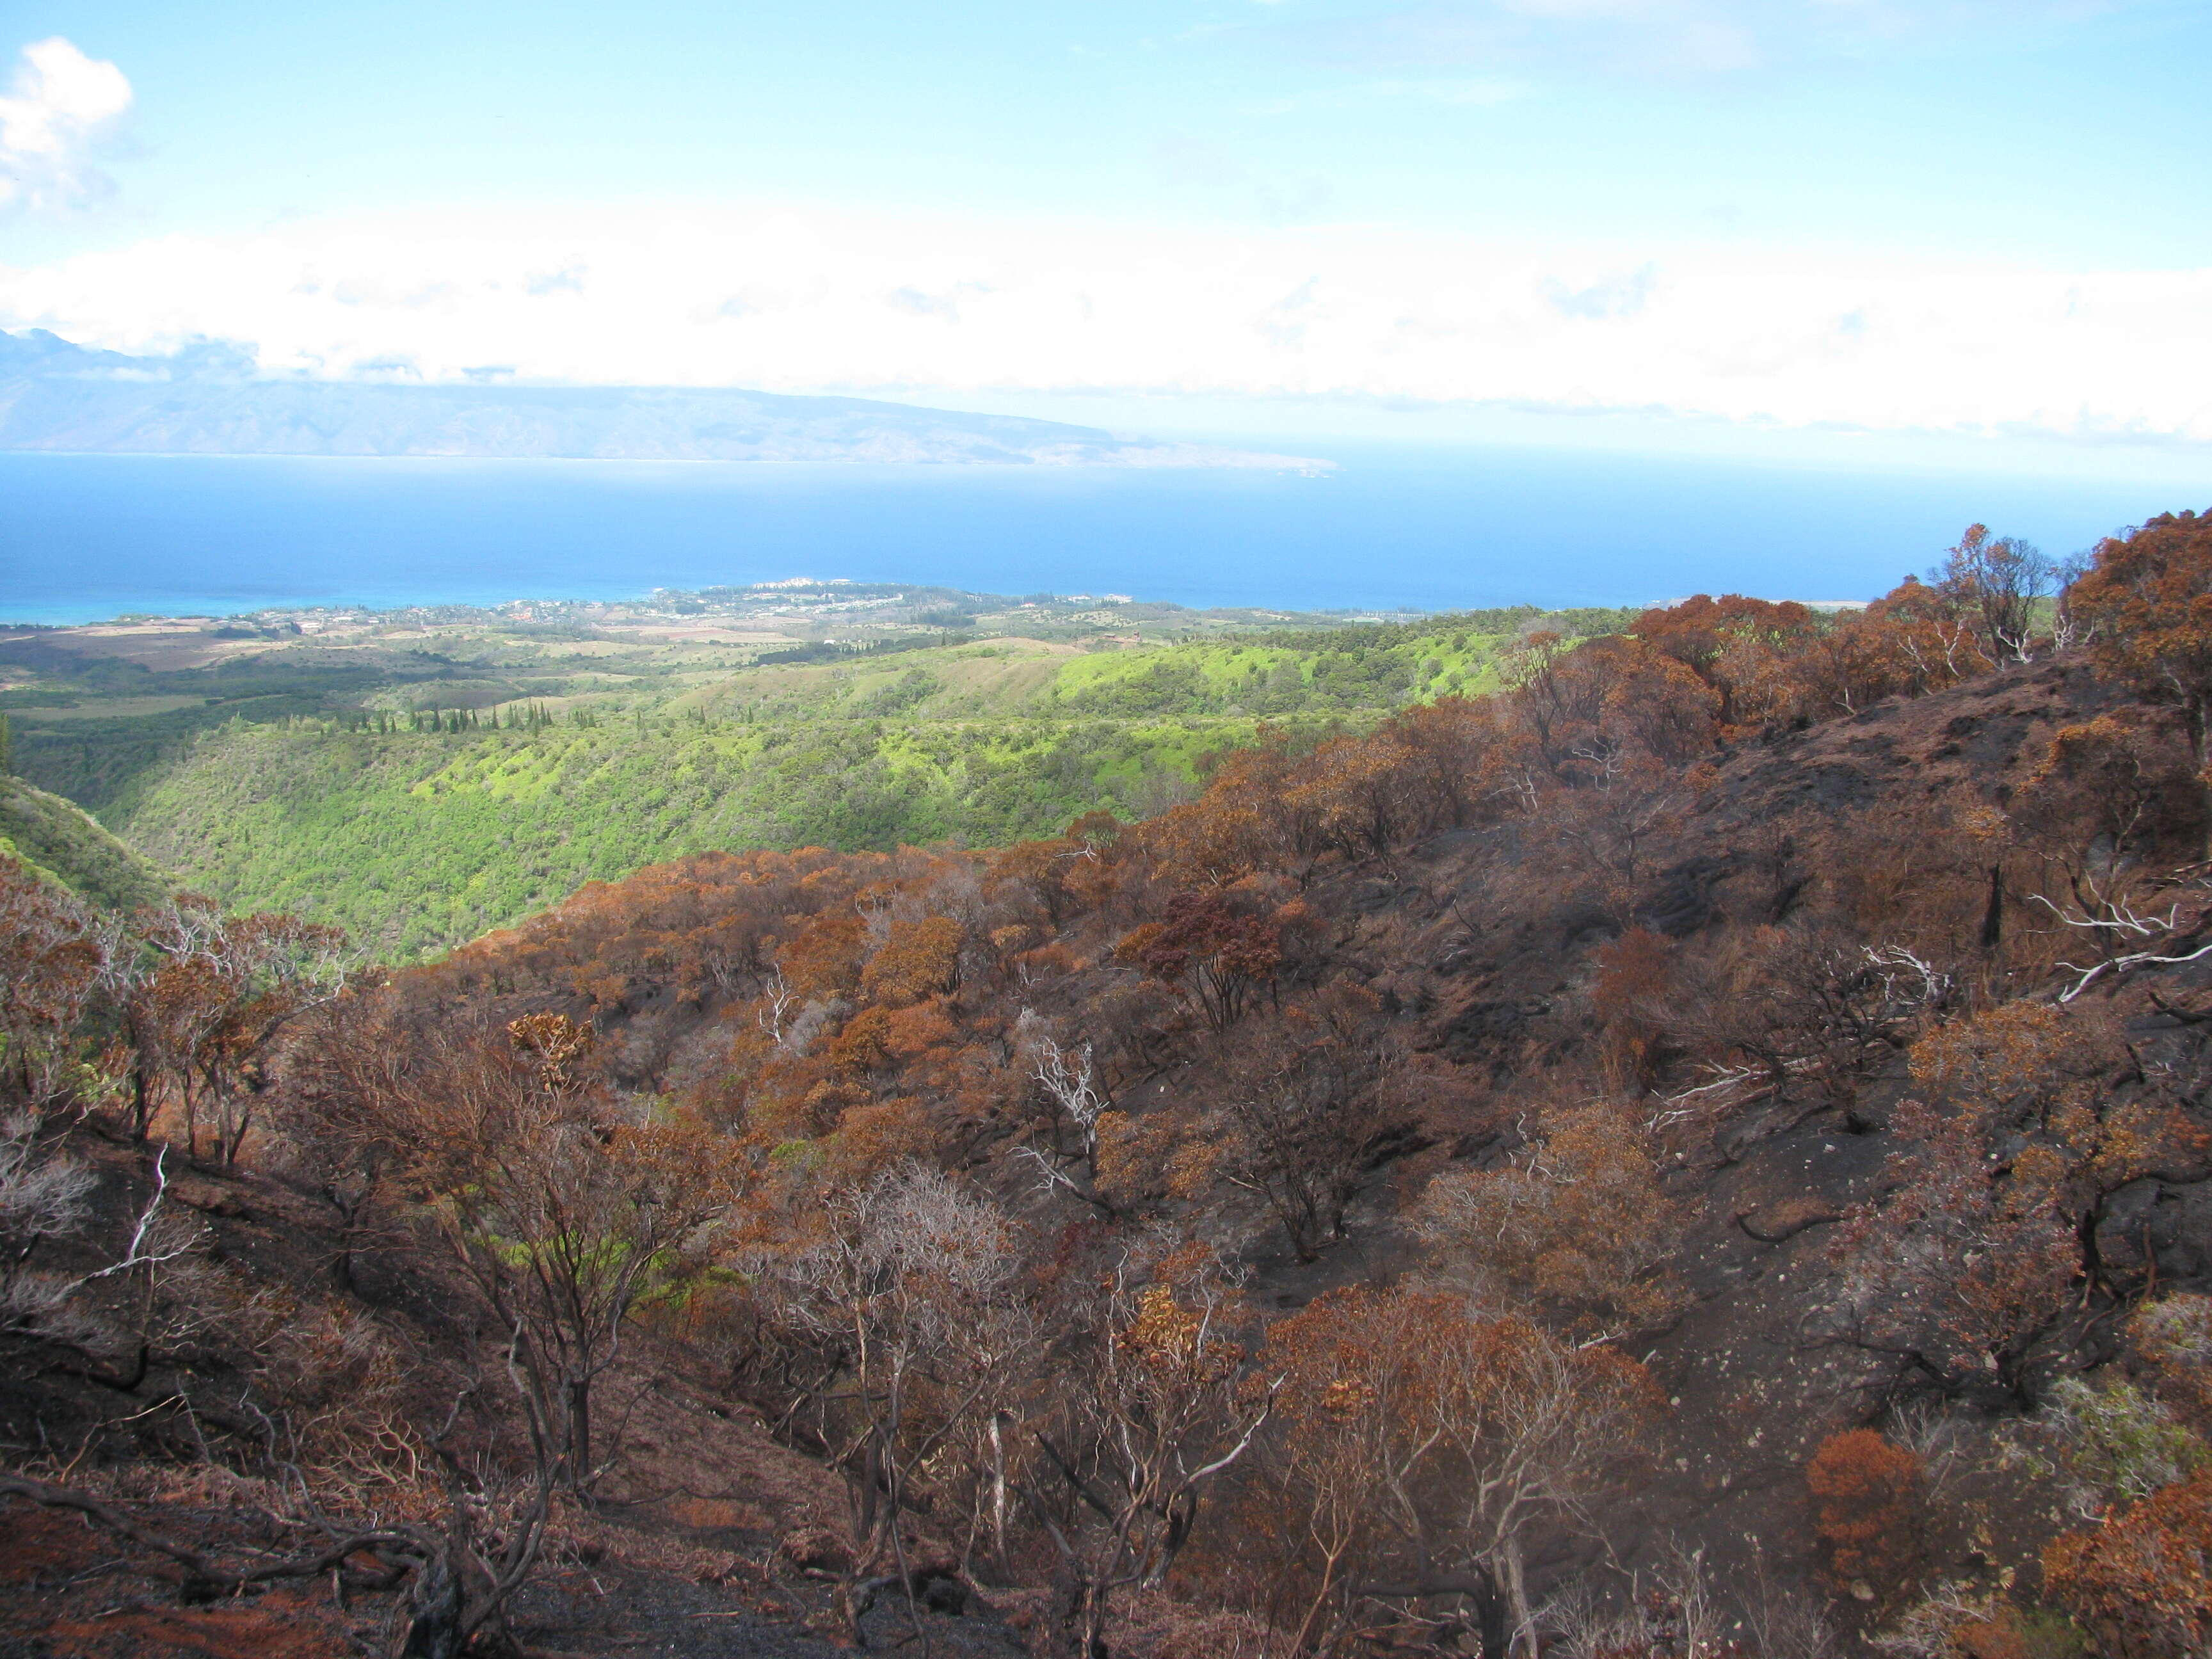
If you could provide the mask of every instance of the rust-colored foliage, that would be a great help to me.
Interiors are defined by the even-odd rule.
[[[2173,899],[2160,891],[2165,872],[2197,855],[2211,824],[2206,790],[2179,720],[2167,711],[2135,707],[2102,714],[2056,731],[2039,764],[2008,804],[2015,839],[2034,862],[2028,878],[2030,922],[2070,936],[2062,955],[2077,962],[2084,942],[2111,953],[2138,936],[2129,929],[2133,918],[2158,915]]]
[[[736,1202],[741,1174],[736,1145],[712,1127],[680,1115],[645,1112],[612,1099],[572,1069],[591,1047],[590,1030],[558,1014],[538,1014],[490,1030],[453,1030],[414,1042],[387,1024],[325,1077],[349,1097],[324,1131],[420,1206],[497,1329],[507,1334],[517,1396],[549,1478],[582,1493],[605,1473],[613,1439],[595,1419],[595,1384],[615,1363],[627,1324],[644,1309],[674,1297],[712,1253],[709,1224]]]
[[[264,1063],[276,1039],[299,1015],[335,996],[344,981],[344,935],[334,928],[273,913],[226,919],[210,899],[181,894],[164,911],[142,919],[153,963],[131,981],[123,1012],[142,1078],[133,1127],[142,1136],[149,1124],[155,1088],[166,1079],[182,1109],[186,1151],[197,1156],[203,1119],[212,1117],[216,1158],[234,1163],[256,1124],[268,1077]]]
[[[1075,1500],[1048,1535],[1060,1562],[1047,1650],[1067,1659],[1085,1659],[1102,1651],[1113,1597],[1128,1586],[1159,1583],[1190,1541],[1208,1488],[1247,1454],[1271,1413],[1273,1392],[1247,1374],[1248,1347],[1234,1333],[1248,1316],[1215,1251],[1193,1240],[1163,1251],[1157,1242],[1127,1254],[1087,1297],[1078,1293],[1066,1312],[1089,1337],[1080,1372],[1037,1443]]]
[[[1640,1009],[1666,986],[1671,969],[1674,949],[1671,941],[1645,927],[1635,927],[1600,947],[1592,954],[1598,975],[1593,988],[1593,1000],[1600,1018],[1607,1023],[1638,1019]]]
[[[1683,665],[1713,689],[1718,701],[1714,717],[1723,730],[1733,730],[1743,722],[1738,698],[1744,689],[1743,674],[1768,654],[1790,653],[1816,631],[1815,614],[1796,602],[1773,603],[1737,595],[1696,596],[1668,607],[1650,611],[1637,620],[1631,631],[1642,643]]]
[[[2128,1063],[2124,1049],[2087,1014],[2021,1000],[1936,1030],[1913,1048],[1912,1077],[1929,1098],[1901,1101],[1890,1124],[1903,1146],[1889,1164],[1895,1188],[1886,1205],[1862,1207],[1843,1230],[1834,1249],[1850,1271],[1846,1291],[1868,1340],[1917,1355],[1924,1368],[1957,1389],[1990,1394],[1993,1401],[2027,1405],[2078,1334],[2081,1284],[2090,1272],[2081,1219],[2108,1195],[2158,1168],[2189,1167],[2205,1157],[2207,1137],[2182,1106],[2151,1097],[2116,1097],[2105,1085],[2109,1072]]]
[[[89,915],[69,896],[40,881],[15,860],[0,855],[0,1065],[26,1098],[37,1103],[49,1093],[54,1071],[90,1003],[106,959]]]
[[[868,944],[866,923],[857,914],[829,910],[800,922],[793,936],[780,946],[777,961],[788,983],[802,995],[819,997],[848,995],[860,988]]]
[[[1556,636],[1537,634],[1522,641],[1517,661],[1508,662],[1510,705],[1524,735],[1546,769],[1565,781],[1604,785],[1632,757],[1670,766],[1711,749],[1720,698],[1696,672],[1677,659],[1627,636],[1595,640],[1569,651]]]
[[[861,989],[882,1006],[895,1007],[951,991],[957,984],[963,935],[959,923],[949,916],[931,916],[911,921],[891,921],[884,942],[868,961],[861,975]]]
[[[1094,816],[1016,848],[707,854],[584,890],[545,916],[331,1000],[308,933],[185,901],[125,939],[35,884],[0,878],[7,1091],[100,1090],[135,1069],[153,1109],[218,1117],[228,1157],[262,1097],[362,1249],[437,1251],[521,1376],[505,1430],[537,1430],[561,1478],[585,1489],[613,1451],[594,1389],[642,1316],[671,1343],[721,1320],[753,1404],[847,1468],[879,1571],[896,1579],[902,1512],[1018,1581],[1058,1559],[1062,1647],[1097,1638],[1112,1599],[1164,1577],[1273,1620],[1269,1644],[1340,1653],[1468,1623],[1529,1650],[1521,1558],[1540,1525],[1545,1560],[1643,1449],[1659,1397],[1609,1340],[1664,1328],[1680,1304],[1683,1240],[1717,1159],[1743,1164],[1754,1238],[1832,1221],[1843,1181],[1868,1201],[1835,1231],[1843,1291],[1820,1304],[1870,1368],[2018,1412],[2125,1328],[2163,1402],[2191,1424],[2212,1419],[2212,1321],[2185,1295],[2122,1316],[2172,1281],[2172,1187],[2202,1179],[2200,991],[2166,973],[2155,1019],[2134,992],[2054,1002],[2053,945],[2164,917],[2196,873],[2176,866],[2206,823],[2180,720],[2064,672],[2013,674],[1989,695],[1800,745],[1789,731],[2039,655],[1993,539],[1969,534],[1942,575],[1838,617],[1729,595],[1650,611],[1629,635],[1580,643],[1538,629],[1504,652],[1501,694],[1413,708],[1363,732],[1273,731],[1200,767],[1203,793],[1140,823]],[[1808,1477],[1832,1568],[1893,1594],[1911,1577],[1918,1478],[1911,1454],[1863,1431],[1824,1445]],[[1387,1272],[1409,1220],[1430,1245],[1415,1285],[1243,1299],[1243,1268],[1278,1269],[1269,1223],[1308,1261],[1348,1234]],[[2177,647],[2090,585],[2057,627],[2094,624],[2112,665],[2181,702]],[[1893,1159],[1814,1163],[1834,1184],[1776,1199],[1761,1136],[1805,1137],[1885,1136]],[[2002,764],[2010,793],[1959,781],[2022,728],[2057,736]],[[2124,1597],[2122,1569],[2085,1543],[2070,1571],[2081,1594]],[[1883,777],[1894,744],[1921,744],[1933,790]],[[1235,1239],[1239,1263],[1167,1243]],[[106,1041],[100,1078],[73,1064]]]
[[[2212,1433],[2212,1297],[2194,1292],[2166,1296],[2139,1307],[2129,1322],[2129,1331],[2137,1350],[2151,1369],[2160,1400],[2199,1435]]]
[[[589,1024],[580,1024],[559,1012],[525,1015],[507,1023],[507,1030],[510,1043],[517,1053],[532,1055],[538,1061],[539,1085],[551,1092],[568,1092],[578,1085],[574,1066],[595,1047],[597,1033]]]
[[[1774,605],[1730,595],[1717,600],[1700,596],[1639,618],[1633,631],[1638,639],[1689,668],[1717,694],[1715,718],[1726,734],[1852,714],[1890,696],[1921,696],[1990,668],[1997,659],[1981,642],[1985,583],[1963,576],[1933,587],[1911,578],[1863,610],[1823,620],[1796,604]],[[1986,530],[1974,526],[1960,543],[1971,550],[1989,545]],[[2015,623],[2019,607],[2009,603],[1997,607],[2005,623]],[[2025,648],[2025,632],[2014,635]]]
[[[2212,1471],[2163,1489],[2140,1501],[2100,1527],[2061,1537],[2045,1549],[2042,1560],[2045,1593],[2097,1636],[2101,1650],[2117,1659],[2185,1659],[2203,1653],[2212,1639]]]
[[[1594,953],[1598,973],[1592,991],[1593,1006],[1604,1028],[1604,1060],[1609,1080],[1617,1086],[1639,1088],[1648,1085],[1656,1072],[1668,1024],[1665,994],[1672,979],[1674,956],[1671,942],[1645,927],[1632,927]]]
[[[2069,611],[2090,631],[2094,655],[2106,672],[2131,682],[2148,695],[2179,703],[2184,710],[2197,767],[2205,765],[2208,704],[2212,704],[2212,519],[2187,512],[2159,515],[2125,538],[2108,538],[2097,547],[2094,568],[2074,583],[2067,599]]]
[[[1271,1328],[1264,1362],[1283,1377],[1277,1408],[1283,1421],[1268,1500],[1289,1505],[1296,1603],[1286,1610],[1302,1639],[1340,1635],[1358,1606],[1360,1582],[1392,1571],[1419,1577],[1425,1552],[1460,1553],[1485,1565],[1516,1625],[1523,1627],[1529,1613],[1522,1566],[1527,1534],[1544,1518],[1592,1499],[1634,1463],[1660,1413],[1660,1392],[1641,1366],[1606,1346],[1571,1346],[1522,1318],[1480,1318],[1455,1296],[1354,1285],[1329,1292]]]
[[[1156,1110],[1137,1118],[1119,1110],[1106,1110],[1097,1117],[1094,1161],[1099,1192],[1118,1208],[1141,1210],[1170,1197],[1188,1201],[1200,1197],[1210,1183],[1219,1162],[1221,1149],[1214,1139],[1194,1133],[1194,1125],[1184,1115]]]
[[[1346,1206],[1358,1191],[1372,1149],[1398,1125],[1376,1097],[1376,1085],[1396,1060],[1376,997],[1356,986],[1340,981],[1286,1006],[1279,1017],[1243,1036],[1223,1061],[1222,1099],[1212,1122],[1222,1165],[1240,1187],[1262,1195],[1301,1261],[1314,1261],[1325,1239],[1344,1236]]]
[[[1073,865],[1085,860],[1091,850],[1063,838],[1021,842],[992,854],[987,866],[988,878],[996,889],[1015,895],[1037,909],[1048,926],[1057,930],[1076,907],[1079,901],[1068,881]]]
[[[1270,982],[1283,957],[1281,927],[1273,918],[1236,905],[1215,890],[1181,892],[1170,900],[1162,921],[1125,943],[1124,951],[1152,976],[1169,984],[1188,985],[1211,1028],[1222,1030],[1242,1018],[1255,995]]]
[[[1828,1437],[1807,1465],[1806,1481],[1812,1504],[1814,1532],[1826,1554],[1830,1569],[1839,1581],[1863,1580],[1885,1595],[1904,1589],[1921,1549],[1920,1534],[1924,1502],[1924,1468],[1918,1455],[1870,1429],[1856,1429]]]
[[[1992,536],[1986,526],[1976,523],[1968,527],[1936,574],[1938,592],[1977,627],[1978,646],[1992,664],[2027,660],[2038,602],[2049,594],[2057,571],[2037,549],[2016,538]]]
[[[1686,1304],[1686,1291],[1661,1266],[1677,1249],[1686,1226],[1681,1207],[1666,1195],[1647,1137],[1629,1115],[1601,1102],[1548,1109],[1522,1152],[1496,1170],[1450,1170],[1432,1181],[1414,1212],[1413,1224],[1446,1274],[1466,1282],[1488,1306],[1539,1305],[1579,1334],[1613,1337],[1662,1324]]]

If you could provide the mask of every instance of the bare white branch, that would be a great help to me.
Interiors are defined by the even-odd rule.
[[[760,1027],[779,1047],[785,1043],[785,1020],[793,1006],[798,1000],[796,994],[790,988],[779,966],[764,983],[762,994],[763,1005],[756,1016]]]
[[[1897,973],[1885,972],[1882,975],[1886,999],[1892,1002],[1915,1002],[1923,1006],[1933,1006],[1942,1002],[1952,987],[1951,976],[1935,969],[1929,962],[1903,945],[1893,945],[1878,949],[1869,947],[1863,951],[1867,961],[1876,969],[1908,973],[1919,980],[1918,992],[1899,998],[1895,990]]]
[[[1034,1166],[1038,1175],[1035,1190],[1044,1193],[1063,1188],[1081,1196],[1081,1191],[1071,1176],[1045,1153],[1036,1147],[1024,1146],[1014,1149],[1013,1157]]]
[[[2177,965],[2196,961],[2212,954],[2212,944],[2209,944],[2183,956],[2162,957],[2152,951],[2137,952],[2118,957],[2085,969],[2067,962],[2057,964],[2080,975],[2072,988],[2062,994],[2058,1000],[2063,1005],[2076,999],[2099,977],[2108,971],[2122,975],[2136,967],[2149,965]]]
[[[2072,915],[2042,894],[2029,895],[2030,902],[2041,902],[2065,926],[2087,931],[2109,931],[2145,938],[2172,931],[2177,926],[2181,907],[2177,902],[2163,917],[2142,915],[2124,902],[2107,900],[2101,908],[2110,914],[2099,916],[2083,916]]]
[[[157,1152],[155,1170],[155,1188],[137,1219],[125,1255],[117,1261],[76,1281],[78,1285],[127,1272],[139,1267],[156,1265],[187,1253],[189,1242],[181,1242],[168,1249],[148,1250],[147,1241],[167,1192],[166,1146]]]

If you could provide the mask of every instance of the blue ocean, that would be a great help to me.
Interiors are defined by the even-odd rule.
[[[2192,505],[2151,485],[2023,476],[1852,472],[1682,458],[1501,447],[1391,449],[1305,441],[1298,450],[1339,461],[1336,472],[596,462],[0,454],[0,619],[64,623],[129,613],[205,614],[323,604],[492,603],[520,597],[597,599],[798,577],[915,581],[994,592],[1116,592],[1192,605],[1255,605],[1313,610],[1648,603],[1702,591],[1822,600],[1867,598],[1926,568],[1976,520],[2062,555],[2157,512]]]

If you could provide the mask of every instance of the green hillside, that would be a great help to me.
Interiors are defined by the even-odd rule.
[[[670,708],[755,720],[900,718],[923,720],[1084,716],[1182,719],[1195,716],[1284,718],[1372,712],[1452,693],[1476,694],[1497,688],[1497,650],[1514,636],[1514,612],[1415,624],[1261,632],[1158,646],[1104,647],[1016,637],[800,665],[758,666],[707,678],[671,697]]]
[[[1383,624],[1255,628],[1250,617],[1155,619],[1143,605],[1089,612],[1026,601],[1000,612],[990,633],[956,610],[958,629],[850,620],[747,637],[680,616],[605,627],[550,626],[483,613],[368,623],[316,638],[261,618],[251,626],[126,625],[0,638],[21,770],[96,811],[107,828],[233,908],[280,908],[343,925],[387,958],[430,953],[546,906],[586,883],[696,851],[821,845],[849,851],[949,841],[984,846],[1052,833],[1089,810],[1140,817],[1194,790],[1209,752],[1250,742],[1265,723],[1300,742],[1361,728],[1407,702],[1495,686],[1499,650],[1533,622],[1583,635],[1621,625],[1619,612],[1494,611]]]
[[[385,735],[243,725],[202,736],[117,817],[128,835],[230,904],[281,908],[341,923],[391,957],[446,947],[551,903],[589,880],[615,878],[642,865],[706,849],[825,845],[849,850],[950,840],[987,845],[1053,833],[1081,812],[1103,806],[1134,817],[1176,796],[1204,750],[1250,738],[1252,720],[884,722],[822,720],[708,725],[683,719],[526,732]]]
[[[14,857],[92,902],[106,908],[125,910],[161,902],[172,884],[156,867],[73,803],[0,773],[0,854]]]

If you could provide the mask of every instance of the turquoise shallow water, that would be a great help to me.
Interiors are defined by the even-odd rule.
[[[932,582],[989,592],[1119,592],[1192,605],[1261,605],[1305,609],[1638,603],[1709,590],[1823,600],[1869,597],[1930,563],[1975,519],[2063,554],[2156,512],[2212,501],[2165,499],[2155,487],[2026,477],[1861,473],[1610,453],[1500,448],[1386,449],[1304,443],[1297,448],[1340,461],[1335,474],[1081,469],[0,454],[0,619],[65,623],[135,612],[191,614],[325,603],[493,602],[519,597],[599,598],[802,576]]]

